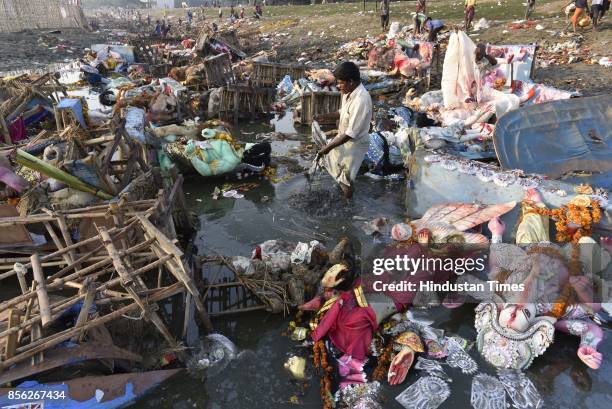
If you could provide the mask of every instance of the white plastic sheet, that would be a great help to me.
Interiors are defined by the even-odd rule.
[[[441,85],[445,107],[458,107],[462,105],[466,99],[470,97],[470,89],[475,80],[475,74],[476,70],[475,61],[475,51],[476,47],[472,40],[462,31],[458,31],[451,34],[443,66],[442,78]]]

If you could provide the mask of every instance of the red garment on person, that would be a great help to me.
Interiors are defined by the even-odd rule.
[[[316,329],[312,332],[311,336],[314,342],[316,342],[327,336],[336,348],[345,354],[349,355],[357,359],[364,360],[368,354],[374,332],[378,327],[374,310],[370,307],[359,307],[354,291],[350,290],[341,294],[332,307],[328,310],[320,321]]]

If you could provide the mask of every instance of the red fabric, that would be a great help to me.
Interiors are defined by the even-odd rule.
[[[373,334],[377,328],[376,317],[374,311],[371,307],[359,307],[353,290],[343,293],[330,309],[328,310],[320,321],[318,326],[311,334],[313,340],[316,342],[327,336],[329,339],[338,350],[357,359],[364,360],[368,354]]]
[[[27,139],[27,132],[24,120],[23,115],[20,115],[15,121],[9,125],[9,129],[10,137],[13,143],[15,143],[22,140]]]

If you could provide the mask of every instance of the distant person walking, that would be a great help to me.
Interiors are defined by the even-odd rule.
[[[218,13],[219,19],[222,19],[223,17],[223,12],[221,7],[219,7],[219,9]]]
[[[388,27],[389,24],[390,10],[389,0],[383,0],[381,6],[380,15],[381,25],[382,31],[386,31]]]
[[[604,0],[601,15],[600,13],[600,18],[604,17],[605,13],[609,10],[610,6],[610,0]]]
[[[470,28],[473,20],[475,16],[475,8],[476,0],[466,0],[465,3],[465,31],[467,32]]]
[[[416,0],[416,7],[414,21],[414,34],[421,34],[421,27],[426,18],[426,0]]]
[[[536,0],[527,0],[527,6],[525,16],[525,20],[529,20],[531,16],[535,10],[535,6]]]
[[[570,20],[570,24],[572,25],[574,34],[576,32],[576,28],[580,20],[580,18],[585,12],[589,12],[587,0],[577,0],[571,1],[566,5],[566,7],[574,3],[575,7],[575,11]],[[569,28],[569,24],[568,26],[567,28]]]
[[[595,31],[599,30],[599,22],[602,16],[603,9],[604,5],[604,0],[592,0],[591,7],[591,13],[592,17],[593,29]]]
[[[159,20],[156,21],[156,25],[154,31],[154,33],[157,35],[155,36],[161,37],[162,29],[161,30],[161,25]]]

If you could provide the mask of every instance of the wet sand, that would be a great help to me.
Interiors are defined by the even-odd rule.
[[[0,72],[8,72],[43,68],[48,65],[69,62],[77,58],[82,57],[84,48],[89,48],[92,44],[108,42],[109,32],[89,32],[78,29],[63,29],[58,33],[52,30],[34,30],[15,33],[0,33]]]

